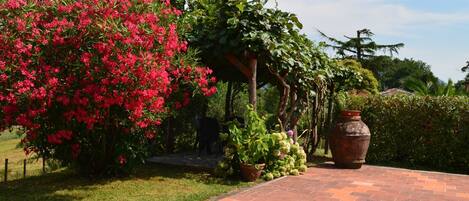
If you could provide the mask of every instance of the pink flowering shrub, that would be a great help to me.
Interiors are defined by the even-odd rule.
[[[217,80],[210,78],[211,70],[203,67],[196,67],[186,53],[188,44],[178,37],[177,18],[181,11],[172,8],[168,1],[154,0],[8,0],[0,5],[0,130],[17,124],[25,129],[26,135],[22,142],[27,153],[33,152],[41,156],[57,159],[67,165],[73,165],[88,174],[117,173],[122,170],[128,170],[134,164],[144,159],[146,143],[157,135],[158,125],[172,110],[186,106],[195,93],[201,93],[207,96],[214,94],[217,90],[212,84]]]

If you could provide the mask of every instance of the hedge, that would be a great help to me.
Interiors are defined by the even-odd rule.
[[[410,96],[371,96],[369,97],[348,97],[346,103],[348,109],[358,109],[362,111],[362,119],[370,128],[372,135],[369,151],[367,157],[367,161],[373,163],[397,163],[405,165],[425,167],[432,169],[469,174],[469,97],[432,97]]]

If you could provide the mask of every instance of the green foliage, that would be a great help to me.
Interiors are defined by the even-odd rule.
[[[469,141],[469,98],[465,97],[440,97],[398,96],[386,97],[376,96],[374,97],[350,97],[347,102],[347,107],[361,110],[363,120],[369,127],[372,134],[371,143],[367,157],[367,161],[374,163],[382,163],[397,162],[403,164],[417,166],[424,166],[442,170],[469,173],[469,149],[466,148]]]
[[[414,94],[424,96],[447,96],[468,95],[461,89],[457,89],[455,85],[451,79],[446,83],[444,83],[437,81],[426,82],[426,83],[420,80],[412,78],[410,78],[406,80],[404,84],[405,88],[413,92]]]
[[[264,179],[268,180],[289,174],[298,175],[300,171],[302,172],[306,171],[306,154],[303,149],[298,143],[294,143],[292,139],[285,133],[277,133],[269,134],[265,126],[265,120],[261,117],[249,106],[246,118],[246,126],[243,128],[239,128],[234,121],[230,126],[229,133],[221,136],[222,140],[226,141],[227,145],[224,151],[225,155],[224,160],[219,163],[215,171],[219,176],[229,176],[234,175],[239,172],[239,164],[258,164],[265,163],[266,167],[264,173]]]
[[[359,60],[360,62],[363,59],[371,58],[375,56],[377,51],[381,51],[385,52],[387,51],[391,54],[397,54],[400,48],[404,47],[404,44],[402,43],[387,45],[381,45],[374,42],[372,38],[375,35],[368,29],[357,30],[357,36],[355,37],[344,36],[349,40],[345,41],[341,41],[337,39],[330,37],[325,34],[321,32],[319,33],[333,44],[327,46],[331,47],[336,50],[338,55],[342,56],[343,58],[347,58],[351,57]]]
[[[456,86],[457,90],[465,91],[468,95],[469,93],[469,61],[467,61],[465,66],[461,68],[462,72],[466,72],[467,74],[463,81],[462,79],[456,83]]]
[[[195,21],[193,29],[192,42],[199,47],[205,52],[210,52],[214,55],[219,55],[227,52],[234,53],[242,53],[247,50],[253,53],[260,53],[269,50],[272,45],[276,45],[277,37],[286,33],[281,33],[287,28],[303,27],[295,15],[275,9],[269,9],[264,6],[267,1],[263,0],[230,0],[226,1],[222,0],[195,0],[190,4],[192,5],[191,14],[195,15]]]
[[[466,72],[468,72],[469,73],[469,61],[467,61],[465,66],[461,68],[461,71]],[[467,75],[469,76],[469,74]]]
[[[467,61],[465,67],[464,65],[461,69],[461,71],[467,73],[465,78],[464,79],[457,82],[456,82],[455,86],[456,90],[463,94],[469,95],[469,61]]]
[[[358,89],[365,90],[371,93],[377,93],[378,91],[379,84],[377,80],[371,71],[362,67],[362,65],[358,62],[354,60],[346,59],[347,60],[343,60],[339,61],[339,65],[345,66],[347,68],[356,73],[357,76],[348,76],[348,77],[343,84],[343,87],[347,89]]]
[[[217,75],[222,78],[232,80],[236,78],[241,81],[246,81],[239,76],[239,72],[233,73],[232,65],[225,60],[226,54],[235,54],[243,63],[248,52],[254,54],[259,58],[258,65],[258,74],[259,80],[275,84],[277,82],[270,73],[279,73],[292,83],[298,84],[300,89],[311,90],[311,88],[304,88],[311,85],[315,70],[327,64],[328,58],[321,48],[299,32],[302,26],[296,15],[273,8],[267,8],[264,4],[268,1],[256,0],[252,1],[242,0],[231,0],[227,1],[217,0],[193,0],[190,12],[192,16],[193,29],[189,37],[191,44],[201,50],[201,55],[205,63],[214,68]],[[223,67],[223,71],[216,70]]]
[[[225,151],[231,155],[232,153],[236,152],[238,158],[241,163],[254,165],[257,164],[264,163],[269,150],[269,144],[268,146],[269,136],[267,130],[265,126],[265,122],[263,118],[259,117],[255,111],[253,110],[252,106],[248,106],[248,109],[245,121],[246,121],[246,125],[244,128],[240,128],[234,123],[231,124],[229,130],[229,134],[224,137],[229,145]],[[231,146],[235,150],[229,150]]]
[[[380,57],[375,57],[362,61],[363,67],[372,70],[374,74],[379,81],[381,89],[398,88],[404,88],[405,80],[410,79],[416,79],[420,80],[424,82],[432,82],[438,80],[431,70],[431,66],[422,61],[415,60],[411,59],[404,59],[392,58],[388,56],[378,56]]]
[[[282,176],[289,175],[297,175],[301,172],[305,172],[307,168],[306,165],[306,154],[302,147],[297,143],[293,142],[292,138],[291,138],[284,133],[274,133],[269,136],[271,136],[270,145],[269,143],[270,150],[270,154],[267,159],[267,163],[266,168],[263,174],[265,180],[270,180],[272,175],[272,178],[276,178]]]
[[[246,61],[250,61],[253,57],[257,58],[257,77],[259,82],[266,83],[277,86],[280,92],[277,117],[282,123],[284,128],[294,128],[301,115],[305,113],[310,103],[318,93],[324,93],[329,78],[336,72],[328,69],[336,63],[329,59],[322,46],[315,45],[307,36],[300,33],[302,26],[295,14],[282,11],[276,8],[269,8],[265,6],[267,0],[231,0],[227,1],[217,0],[193,0],[189,11],[192,15],[193,29],[190,35],[191,44],[199,48],[204,62],[214,69],[216,75],[223,80],[233,80],[245,82],[245,76],[249,77],[250,71],[246,66]],[[243,77],[239,71],[243,72]]]
[[[456,90],[460,92],[462,94],[464,94],[469,95],[469,75],[465,80],[461,80],[456,83],[455,86]]]

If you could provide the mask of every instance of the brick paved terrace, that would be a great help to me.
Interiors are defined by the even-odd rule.
[[[432,172],[415,171],[406,169],[390,168],[374,166],[364,166],[358,170],[347,170],[334,168],[332,164],[323,164],[316,167],[309,168],[305,174],[297,177],[290,176],[282,178],[269,182],[220,198],[220,201],[305,201],[313,200],[322,201],[391,201],[444,201],[448,200],[455,201],[469,201],[469,176]]]

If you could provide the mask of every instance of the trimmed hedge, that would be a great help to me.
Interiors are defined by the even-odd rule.
[[[374,163],[398,163],[403,165],[418,166],[424,166],[432,169],[469,174],[469,97],[432,97],[410,96],[392,96],[388,97],[378,96],[371,97],[349,97],[346,102],[347,109],[358,109],[362,111],[362,119],[369,127],[372,133],[372,137],[369,150],[367,157],[367,161]]]

